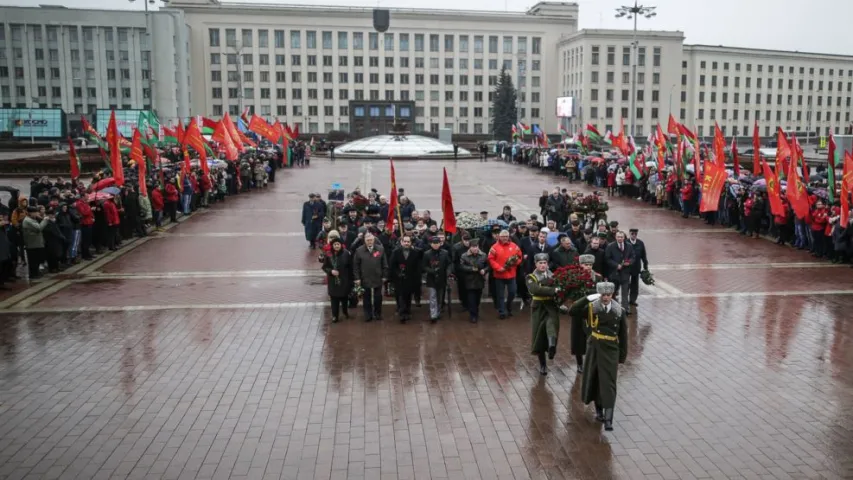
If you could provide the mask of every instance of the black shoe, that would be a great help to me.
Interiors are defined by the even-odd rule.
[[[548,374],[548,370],[547,366],[543,364],[544,365],[540,365],[539,370],[540,375],[544,376]]]
[[[507,310],[507,315],[508,317],[512,317],[514,316],[512,311],[511,310]]]
[[[430,322],[433,324],[436,324],[438,322],[439,318],[435,317],[437,318],[431,318]]]
[[[506,315],[504,314],[499,314],[499,319],[503,320],[506,319]]]
[[[350,318],[348,312],[343,312],[343,316],[345,319],[349,319]]]
[[[471,317],[470,319],[470,323],[474,324],[478,323],[478,318],[476,317]]]
[[[595,421],[602,423],[606,422],[605,421],[605,417],[604,412],[602,408],[596,407],[595,410],[596,414],[595,415]]]
[[[338,323],[338,317],[332,317],[331,322],[332,323]]]
[[[377,321],[381,321],[382,319],[382,315],[378,313],[376,314],[374,314],[373,318]]]
[[[578,364],[577,367],[577,372],[578,374],[582,374],[583,372],[583,366],[582,364]]]
[[[552,360],[554,359],[556,352],[556,337],[549,337],[548,339],[549,343],[548,352],[548,358]]]
[[[365,322],[371,322],[373,321],[373,317],[366,317],[365,320]]]
[[[638,306],[637,302],[636,301],[632,301],[628,303],[630,304],[628,305],[634,306]]]
[[[612,425],[614,410],[613,408],[604,408],[604,427],[605,431],[613,431],[613,427]]]

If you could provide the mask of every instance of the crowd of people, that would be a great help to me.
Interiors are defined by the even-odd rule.
[[[624,233],[615,219],[609,222],[579,206],[585,197],[557,188],[545,200],[541,214],[518,219],[507,205],[496,215],[480,211],[485,228],[460,228],[454,232],[445,232],[427,209],[420,212],[401,188],[399,218],[388,226],[389,201],[374,190],[364,195],[357,189],[342,203],[326,200],[313,192],[303,206],[302,222],[310,249],[320,249],[319,260],[326,275],[327,289],[331,304],[331,323],[350,318],[350,309],[363,302],[363,319],[368,322],[384,319],[383,297],[394,297],[396,318],[403,324],[412,320],[412,307],[419,308],[426,299],[430,323],[436,323],[454,307],[476,324],[482,317],[481,299],[488,295],[498,320],[510,319],[526,308],[531,312],[531,352],[538,357],[541,375],[548,374],[547,361],[556,355],[560,310],[572,316],[571,347],[579,375],[586,371],[585,402],[596,402],[596,417],[611,429],[617,365],[626,358],[625,318],[638,304],[640,274],[650,268],[645,247],[635,227]],[[556,270],[571,265],[581,265],[598,284],[598,293],[582,298],[574,306],[559,305],[554,296],[559,292],[548,281]],[[597,354],[585,356],[591,344]]]
[[[809,186],[809,215],[803,218],[797,217],[786,194],[785,182],[780,193],[784,214],[774,216],[768,196],[765,179],[743,167],[737,177],[730,168],[727,182],[722,191],[716,211],[700,212],[702,191],[700,182],[691,168],[681,175],[674,170],[670,157],[666,161],[666,167],[659,173],[656,166],[648,165],[638,178],[621,156],[605,153],[600,156],[584,156],[574,149],[546,149],[519,146],[507,152],[506,161],[547,171],[570,182],[579,181],[606,191],[608,195],[632,198],[681,213],[684,218],[699,217],[708,225],[719,224],[736,230],[742,235],[756,238],[769,237],[776,243],[807,251],[814,257],[853,267],[853,209],[847,225],[841,225],[841,204],[839,191],[832,202],[828,199],[826,165],[815,166]],[[836,179],[842,176],[836,171]]]
[[[197,159],[192,160],[190,170],[186,169],[180,150],[168,148],[157,150],[161,157],[157,168],[146,171],[145,179],[140,183],[138,166],[127,157],[122,158],[125,183],[117,186],[111,172],[106,169],[95,173],[89,182],[79,178],[68,180],[61,177],[51,181],[47,176],[31,180],[29,196],[11,188],[9,201],[0,206],[0,288],[9,288],[4,284],[24,278],[32,282],[48,274],[60,272],[79,262],[91,260],[102,254],[119,249],[126,240],[147,235],[152,231],[162,232],[164,225],[232,196],[264,188],[268,182],[274,182],[276,171],[285,167],[287,163],[281,149],[266,144],[262,149],[249,149],[236,161],[211,160],[204,170]],[[292,165],[305,166],[309,164],[310,152],[304,142],[291,142]]]

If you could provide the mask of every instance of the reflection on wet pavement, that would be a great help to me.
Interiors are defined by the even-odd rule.
[[[431,326],[422,307],[408,326],[395,322],[388,304],[384,322],[364,324],[357,308],[353,319],[330,325],[315,255],[299,237],[250,235],[254,233],[300,232],[293,213],[304,200],[293,191],[298,186],[319,190],[329,183],[331,165],[321,162],[307,170],[293,171],[268,192],[239,197],[174,229],[174,234],[244,232],[246,237],[171,236],[149,241],[97,271],[85,273],[39,295],[32,314],[16,310],[0,316],[0,477],[5,478],[339,478],[582,478],[850,478],[853,474],[853,334],[851,323],[853,270],[815,264],[809,256],[725,231],[690,233],[699,223],[615,199],[609,214],[627,228],[638,224],[661,286],[644,288],[637,317],[630,318],[630,356],[621,368],[614,432],[605,433],[579,399],[579,381],[564,337],[552,373],[542,379],[529,352],[529,326],[525,313],[501,322],[487,303],[480,325],[470,325],[459,312]],[[485,173],[475,161],[447,164],[451,181],[469,185],[463,200],[496,211],[509,202],[537,211],[535,192],[554,186],[553,177],[494,162]],[[398,167],[398,178],[421,210],[429,207],[437,218],[441,162],[407,162]],[[374,162],[368,179],[361,162],[337,163],[334,174],[387,190],[385,162]],[[228,212],[253,206],[262,209],[255,224]],[[87,313],[78,307],[98,307],[105,311]]]

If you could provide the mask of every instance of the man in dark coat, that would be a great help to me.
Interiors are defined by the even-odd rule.
[[[316,197],[313,193],[309,195],[309,200],[303,204],[302,215],[302,224],[305,230],[305,238],[309,242],[311,250],[316,248],[316,239],[322,227],[323,213],[322,205],[318,202]]]
[[[549,267],[551,271],[556,271],[558,268],[579,263],[578,262],[578,258],[579,254],[573,245],[571,239],[566,234],[562,234],[559,238],[559,245],[549,253]]]
[[[382,292],[382,286],[388,275],[388,263],[381,246],[377,245],[375,238],[372,234],[366,232],[363,238],[364,244],[354,252],[353,273],[354,283],[361,286],[364,290],[363,300],[364,304],[365,321],[381,320]]]
[[[423,255],[421,265],[422,270],[426,277],[426,286],[428,290],[429,299],[430,317],[432,323],[436,323],[440,317],[444,303],[447,285],[447,280],[452,262],[449,254],[442,246],[442,239],[438,236],[432,236],[429,241],[429,249]]]
[[[411,311],[412,297],[416,291],[420,290],[421,283],[420,266],[422,254],[420,250],[412,247],[412,238],[405,234],[400,240],[400,246],[394,250],[389,261],[390,279],[394,286],[397,299],[397,308],[401,323],[407,322],[411,317]]]
[[[451,258],[453,266],[452,269],[456,278],[457,294],[463,309],[467,311],[468,303],[467,292],[466,275],[463,275],[460,266],[461,257],[469,250],[471,242],[469,232],[463,231],[460,236],[460,241],[451,247]]]
[[[621,295],[620,300],[626,315],[630,315],[629,298],[630,270],[634,260],[634,253],[631,245],[626,242],[624,232],[615,233],[615,241],[607,246],[605,253],[605,260],[607,265],[608,279],[616,285],[616,292]]]
[[[479,245],[479,240],[475,238],[469,241],[468,249],[460,257],[457,272],[457,277],[461,276],[466,287],[466,293],[467,297],[465,301],[466,309],[469,314],[471,323],[477,323],[479,318],[479,307],[483,289],[486,283],[486,276],[489,272],[490,268],[486,253],[480,252]]]
[[[646,249],[643,241],[637,238],[638,232],[638,228],[630,228],[629,233],[628,244],[630,244],[634,252],[634,261],[631,265],[630,272],[629,303],[632,306],[637,306],[637,300],[638,296],[640,275],[641,271],[649,269],[649,263],[647,259]]]

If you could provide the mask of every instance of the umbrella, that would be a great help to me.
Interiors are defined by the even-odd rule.
[[[492,227],[490,226],[497,225],[498,225],[503,228],[507,228],[509,226],[505,221],[498,219],[489,219],[487,222],[487,226]]]
[[[115,185],[115,178],[111,177],[110,177],[102,179],[93,185],[93,189],[97,191],[97,190],[101,190],[107,187]]]
[[[607,166],[608,172],[613,171],[615,171],[618,167],[619,166],[615,163],[611,163],[608,167]]]
[[[108,187],[100,190],[99,193],[103,193],[113,195],[119,195],[121,191],[118,187]]]
[[[114,197],[112,194],[101,192],[91,193],[87,195],[86,200],[88,202],[98,201],[103,200],[108,200]]]
[[[562,236],[562,232],[554,231],[556,232],[550,232],[547,234],[546,241],[549,246],[556,246],[559,242],[559,238],[561,234]]]
[[[605,161],[604,158],[600,157],[594,157],[589,161],[596,163],[601,163]]]

